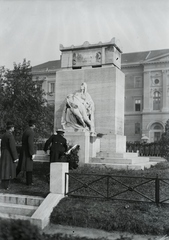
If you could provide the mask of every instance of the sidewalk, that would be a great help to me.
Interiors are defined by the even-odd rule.
[[[47,234],[51,234],[53,235],[59,233],[75,236],[90,238],[90,239],[95,238],[93,239],[102,238],[106,238],[109,240],[152,240],[165,240],[169,239],[169,237],[160,236],[144,235],[137,235],[124,232],[123,233],[115,232],[108,232],[101,230],[85,228],[68,226],[57,225],[53,224],[49,224],[43,231],[43,233]]]

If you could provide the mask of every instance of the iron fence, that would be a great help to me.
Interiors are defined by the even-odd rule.
[[[153,156],[166,157],[166,151],[165,147],[167,147],[161,142],[144,143],[134,142],[135,143],[131,142],[127,142],[126,145],[126,152],[136,152],[138,151],[140,156]]]
[[[105,174],[106,175],[98,174],[92,174],[70,173],[65,173],[65,196],[77,197],[86,198],[99,198],[109,200],[113,200],[133,202],[144,202],[155,203],[158,205],[164,203],[169,203],[169,179],[159,178],[158,175],[155,177],[148,177],[126,176],[121,176]],[[69,187],[67,185],[69,181]]]

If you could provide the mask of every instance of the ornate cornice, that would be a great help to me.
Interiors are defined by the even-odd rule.
[[[132,68],[136,67],[141,66],[154,64],[158,64],[169,63],[169,61],[165,60],[166,61],[160,61],[146,62],[142,62],[128,63],[122,63],[121,66],[123,68],[129,68],[134,67]]]
[[[102,47],[112,45],[116,47],[119,51],[121,54],[122,52],[122,47],[121,47],[119,42],[116,38],[112,38],[109,42],[102,43],[101,41],[96,44],[91,44],[87,41],[86,41],[81,45],[76,46],[72,45],[68,47],[64,47],[61,43],[60,46],[60,51],[69,51],[81,49],[86,49],[87,47],[87,49],[91,48]]]

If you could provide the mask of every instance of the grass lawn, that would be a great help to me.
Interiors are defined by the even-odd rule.
[[[34,164],[33,177],[33,181],[34,185],[32,186],[27,186],[26,183],[26,178],[24,173],[22,171],[17,178],[17,180],[11,180],[9,189],[8,191],[3,189],[0,186],[0,192],[2,193],[19,194],[26,195],[30,195],[37,196],[46,197],[49,192],[49,185],[46,178],[46,175],[49,171],[49,163],[45,163],[35,162]]]
[[[70,226],[87,227],[105,230],[108,231],[125,231],[140,234],[151,234],[158,235],[169,234],[169,204],[160,204],[158,207],[155,203],[145,202],[128,202],[116,200],[110,200],[94,198],[68,197],[64,197],[54,209],[51,215],[51,222],[55,224],[70,225]],[[69,177],[69,189],[72,190],[78,187],[82,186],[81,182],[90,183],[90,177],[89,175],[83,176],[84,173],[90,174],[105,174],[125,176],[150,177],[154,178],[158,174],[159,178],[169,178],[169,162],[163,162],[165,163],[160,163],[149,169],[136,171],[132,170],[126,171],[119,171],[108,168],[100,169],[102,168],[92,168],[88,166],[81,167],[76,170],[71,171],[71,173],[80,173],[80,183]],[[154,182],[139,186],[140,187],[139,191],[146,195],[150,194],[150,198],[155,197],[155,187]],[[169,198],[169,185],[162,183],[161,184],[160,198]],[[105,181],[96,181],[92,187],[97,190],[100,190],[103,194],[105,190]],[[113,183],[116,191],[120,191],[123,190],[123,185],[111,182]],[[79,193],[83,195],[87,193],[90,195],[88,188],[80,188]],[[123,194],[123,199],[131,199],[130,193],[129,191]],[[129,185],[128,179],[122,178],[119,180],[124,182],[123,184]],[[132,185],[138,184],[136,179],[130,179]],[[140,197],[142,201],[148,200],[143,197]],[[92,175],[91,180],[95,180]]]
[[[155,203],[137,202],[128,202],[116,200],[110,200],[94,198],[94,199],[78,197],[64,197],[54,209],[51,215],[51,223],[73,226],[94,228],[109,231],[123,231],[140,234],[147,234],[162,235],[169,234],[169,204],[161,204],[157,207]],[[45,163],[35,163],[34,166],[33,178],[34,182],[34,186],[28,187],[25,183],[25,179],[21,174],[17,182],[11,182],[10,188],[7,193],[33,195],[45,197],[49,192],[49,185],[46,178],[46,175],[49,171],[49,164]],[[159,178],[169,178],[169,162],[163,162],[149,169],[136,171],[132,170],[125,171],[119,170],[115,170],[108,168],[101,168],[97,167],[95,168],[87,166],[80,167],[75,170],[71,170],[70,173],[80,173],[82,180],[90,182],[90,178],[88,175],[86,180],[84,178],[83,173],[91,174],[91,179],[93,180],[92,174],[104,174],[125,176],[154,177],[158,174]],[[154,182],[140,187],[140,191],[147,195],[149,194],[152,199],[154,196]],[[161,184],[161,188],[160,197],[169,198],[169,185],[165,184]],[[94,188],[104,193],[105,185],[105,181],[100,181],[95,183]],[[69,176],[69,190],[76,188],[78,183]],[[113,183],[116,191],[121,191],[124,186]],[[123,178],[123,184],[129,184],[127,179]],[[133,185],[137,183],[137,179],[133,178],[132,183]],[[124,198],[128,198],[128,194],[124,193]],[[83,188],[82,193],[88,191]],[[0,192],[7,192],[7,191],[0,189]],[[120,181],[122,181],[121,177]]]

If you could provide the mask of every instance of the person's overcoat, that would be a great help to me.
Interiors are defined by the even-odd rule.
[[[47,151],[50,146],[50,162],[60,162],[61,158],[61,157],[64,153],[65,152],[67,151],[67,142],[66,140],[62,135],[58,134],[57,135],[53,134],[46,142],[44,147],[44,151]]]
[[[1,150],[0,167],[0,179],[4,180],[11,179],[15,178],[16,176],[16,163],[14,163],[14,160],[18,159],[18,154],[17,152],[15,140],[13,135],[10,131],[6,131],[6,133],[2,136],[1,145]]]
[[[35,153],[34,140],[34,132],[32,128],[28,127],[24,132],[22,138],[22,145],[20,154],[19,158],[18,169],[21,171],[33,171],[33,162],[32,155],[36,154]]]

